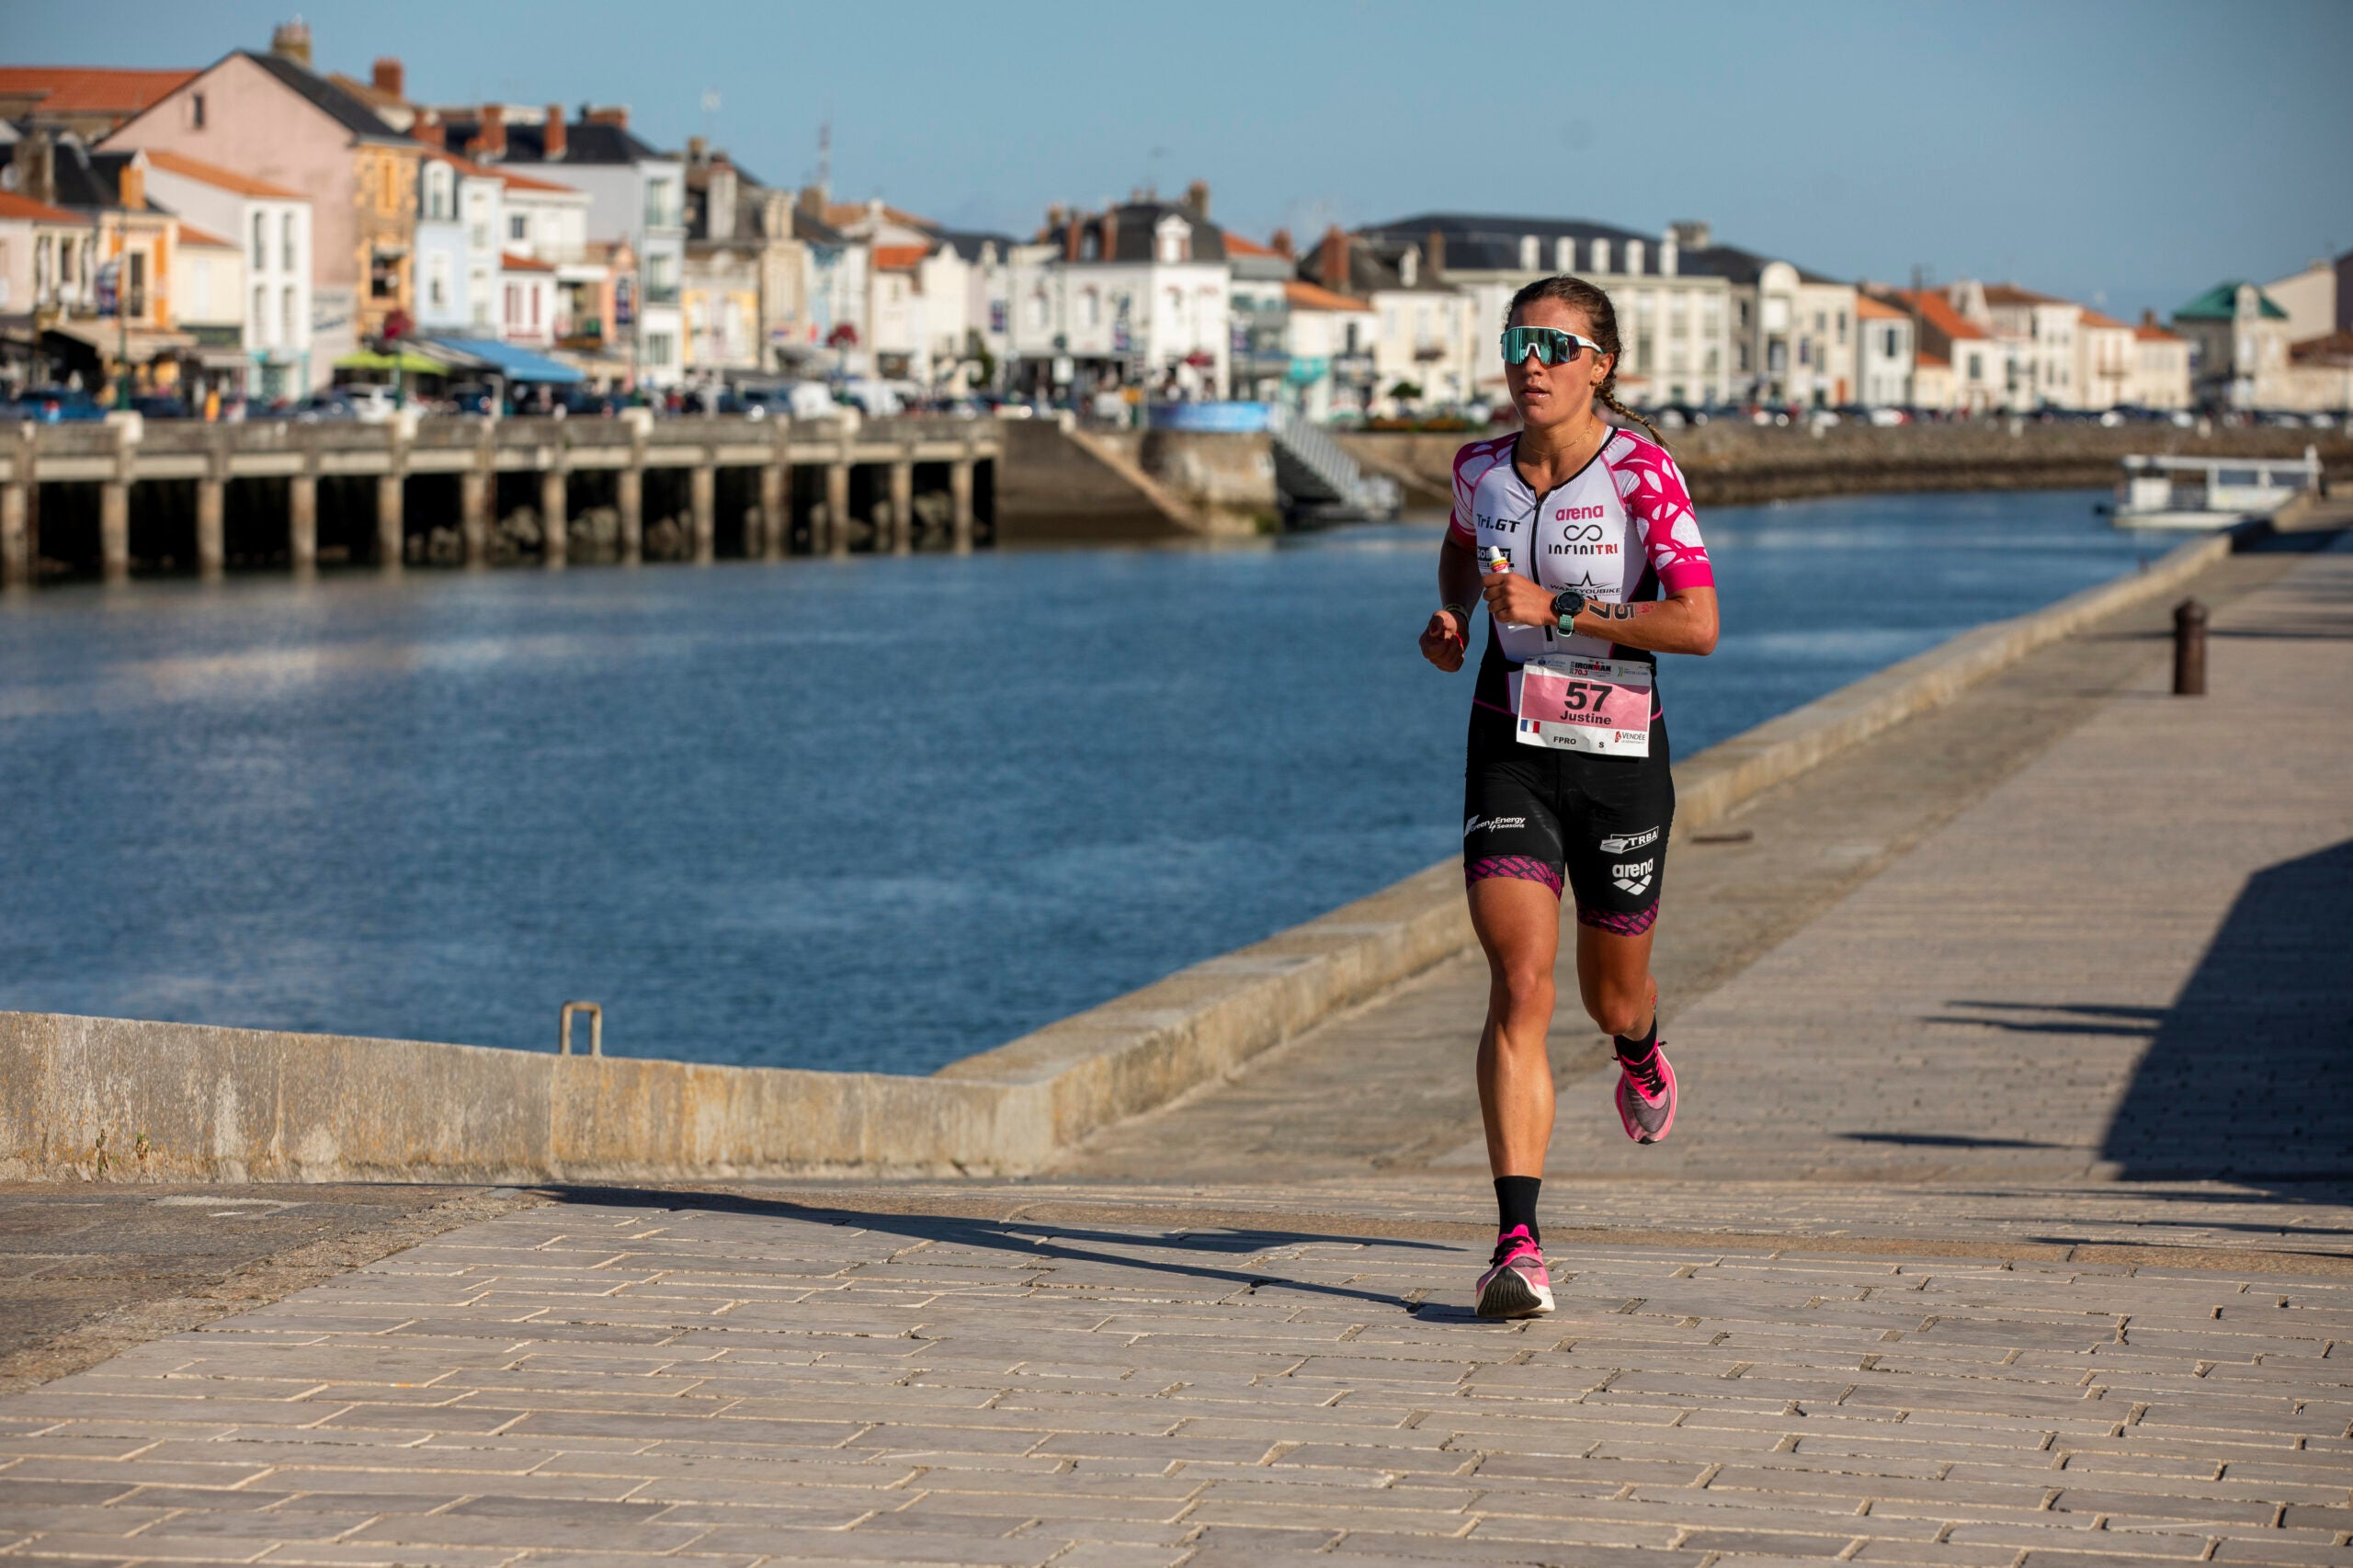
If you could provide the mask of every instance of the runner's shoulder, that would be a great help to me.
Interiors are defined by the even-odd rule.
[[[1458,481],[1472,484],[1485,472],[1508,459],[1517,432],[1511,431],[1499,436],[1469,442],[1459,448],[1453,461],[1453,472]]]

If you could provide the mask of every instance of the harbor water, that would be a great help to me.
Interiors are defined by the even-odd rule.
[[[11,816],[0,873],[0,1006],[549,1049],[563,1000],[601,1002],[608,1052],[751,1064],[922,1073],[1360,896],[1455,851],[1469,677],[1430,670],[1414,642],[1432,602],[1436,518],[1226,549],[1098,549],[676,568],[339,576],[58,589],[0,603],[0,790]],[[1723,596],[1723,639],[1712,658],[1663,660],[1663,697],[1679,757],[1986,620],[2018,614],[2126,571],[2163,548],[2095,517],[2092,492],[1836,498],[1710,512],[1703,519]]]

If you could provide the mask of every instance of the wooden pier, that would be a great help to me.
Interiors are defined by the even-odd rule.
[[[631,409],[614,418],[399,416],[386,423],[262,421],[244,423],[147,422],[129,414],[101,424],[24,425],[0,438],[0,582],[14,587],[34,582],[44,558],[43,504],[97,496],[95,568],[108,583],[128,580],[135,560],[165,560],[207,578],[222,576],[234,558],[309,572],[321,562],[321,484],[329,483],[348,509],[370,513],[361,529],[342,528],[336,554],[392,570],[425,560],[472,566],[494,564],[500,519],[528,512],[536,563],[558,569],[572,562],[580,517],[596,509],[610,542],[597,555],[630,565],[647,559],[647,479],[654,474],[676,496],[674,558],[707,563],[718,556],[723,520],[733,553],[767,560],[792,553],[907,552],[920,547],[968,551],[989,536],[1002,433],[989,419],[803,420],[738,415],[660,418]],[[134,550],[134,499],[144,486],[193,486],[193,527],[172,523],[179,548]],[[371,479],[372,506],[352,505],[353,484]],[[427,551],[418,528],[437,530],[446,551]],[[739,502],[722,510],[722,488]],[[185,510],[186,488],[171,497]]]

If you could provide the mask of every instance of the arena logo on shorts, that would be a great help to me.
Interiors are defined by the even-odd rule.
[[[1474,815],[1467,819],[1464,833],[1465,837],[1475,832],[1501,829],[1521,829],[1527,825],[1527,819],[1523,817],[1509,817],[1483,818]]]
[[[1599,841],[1598,847],[1602,853],[1615,855],[1645,846],[1658,839],[1661,830],[1656,826],[1632,834],[1605,837]]]
[[[1651,883],[1655,861],[1654,858],[1639,862],[1613,864],[1611,873],[1615,885],[1624,892],[1638,895],[1647,891]]]

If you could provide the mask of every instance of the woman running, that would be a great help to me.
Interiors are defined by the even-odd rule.
[[[1502,341],[1508,387],[1523,425],[1517,434],[1464,446],[1454,461],[1454,507],[1438,566],[1441,604],[1419,639],[1424,656],[1445,672],[1462,666],[1473,597],[1486,602],[1490,626],[1469,724],[1463,853],[1470,913],[1492,971],[1476,1071],[1501,1232],[1490,1267],[1478,1281],[1476,1311],[1484,1317],[1525,1317],[1554,1309],[1535,1211],[1555,1107],[1547,1048],[1564,876],[1576,902],[1576,970],[1585,1010],[1614,1040],[1621,1070],[1615,1098],[1626,1134],[1642,1144],[1661,1142],[1672,1129],[1678,1097],[1675,1074],[1656,1037],[1656,987],[1648,964],[1674,804],[1666,732],[1655,695],[1655,653],[1709,653],[1718,640],[1718,610],[1711,569],[1680,472],[1653,430],[1614,395],[1621,340],[1608,296],[1584,279],[1557,276],[1525,286],[1513,297]],[[1647,440],[1603,419],[1597,403],[1651,430]]]

